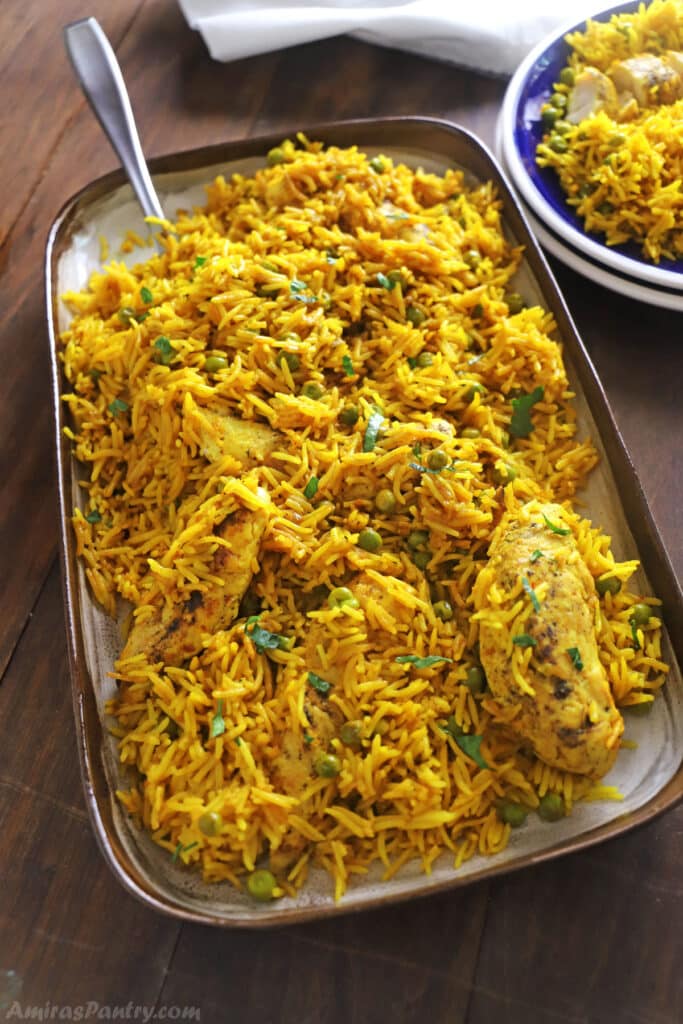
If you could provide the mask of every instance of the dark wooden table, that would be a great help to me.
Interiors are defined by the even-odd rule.
[[[183,1007],[198,1008],[204,1021],[313,1023],[386,1021],[483,1024],[679,1024],[683,1017],[683,885],[681,867],[683,806],[635,833],[544,867],[403,906],[270,932],[231,932],[181,924],[149,911],[121,890],[99,852],[84,808],[72,717],[57,550],[57,519],[42,274],[47,226],[65,199],[89,180],[116,164],[75,84],[64,53],[60,26],[79,17],[96,14],[114,44],[130,89],[146,151],[149,155],[339,118],[394,114],[434,114],[469,127],[490,145],[505,82],[341,37],[227,65],[211,62],[200,39],[188,29],[173,0],[4,0],[0,5],[0,63],[2,195],[0,218],[0,437],[0,546],[3,599],[0,626],[0,923],[0,983],[8,1016],[30,1012],[112,1016],[140,1019],[157,1007],[169,1019],[180,1019]],[[677,572],[683,570],[683,474],[681,468],[683,357],[680,316],[615,296],[553,263],[562,290],[605,386]]]

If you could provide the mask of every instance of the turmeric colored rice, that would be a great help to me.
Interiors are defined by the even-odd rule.
[[[536,153],[539,166],[554,168],[567,201],[583,222],[587,232],[602,236],[609,247],[635,241],[645,259],[656,264],[663,259],[676,261],[683,258],[683,98],[671,103],[654,102],[625,117],[602,108],[573,126],[563,119],[552,130],[546,131]],[[553,98],[560,106],[566,103],[573,82],[588,67],[607,75],[616,63],[647,54],[659,56],[683,51],[683,0],[654,0],[649,4],[640,4],[637,12],[612,15],[607,22],[588,20],[584,31],[569,34],[566,38],[571,50],[569,61],[554,89]]]
[[[596,625],[600,656],[618,706],[649,705],[665,678],[656,601],[628,591],[637,562],[615,563],[607,536],[573,510],[573,500],[598,460],[591,441],[580,437],[553,316],[516,295],[514,278],[523,254],[503,237],[500,203],[490,182],[469,187],[458,169],[439,176],[350,149],[328,148],[300,137],[277,148],[253,176],[217,177],[201,210],[181,211],[160,237],[162,250],[131,269],[116,261],[93,274],[86,290],[65,296],[74,317],[62,338],[73,451],[83,470],[82,501],[72,516],[79,552],[92,593],[111,616],[128,607],[133,624],[214,593],[225,583],[214,571],[218,524],[237,512],[265,515],[266,526],[235,620],[203,635],[197,653],[173,666],[143,651],[117,661],[117,694],[110,707],[122,765],[121,802],[178,864],[197,866],[207,881],[228,880],[265,899],[298,890],[313,865],[328,870],[338,899],[353,876],[380,860],[387,879],[416,857],[426,873],[443,853],[457,867],[474,855],[502,852],[517,818],[534,813],[548,793],[567,815],[576,801],[602,793],[590,780],[542,764],[509,727],[510,710],[498,706],[480,668],[472,592],[500,518],[532,500],[559,502],[583,557],[602,594]],[[223,415],[273,433],[273,446],[239,448],[214,426]],[[287,749],[313,770],[294,780],[282,764]],[[631,607],[646,599],[653,614],[637,631],[629,621]],[[521,397],[532,396],[526,428],[515,421]]]

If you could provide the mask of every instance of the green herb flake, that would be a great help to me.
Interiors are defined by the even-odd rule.
[[[236,745],[236,746],[241,747],[243,742],[240,736],[236,736],[234,741]]]
[[[147,286],[143,286],[140,291],[140,296],[143,302],[147,304],[151,304],[154,300],[153,294]]]
[[[312,672],[308,672],[307,678],[308,682],[317,692],[323,696],[327,696],[327,695],[332,687],[331,683]]]
[[[569,535],[571,532],[569,528],[561,527],[554,523],[543,513],[542,514],[543,518],[546,525],[553,533],[564,536]]]
[[[530,647],[536,647],[536,640],[528,634],[523,633],[513,637],[512,641],[514,645],[525,648]]]
[[[129,406],[126,402],[119,398],[115,398],[108,406],[108,410],[115,416],[119,413],[128,411]]]
[[[311,476],[303,491],[303,495],[307,500],[311,500],[316,494],[318,490],[319,480],[316,476]]]
[[[260,626],[258,622],[259,616],[255,615],[248,618],[245,631],[246,635],[251,639],[258,653],[264,653],[268,650],[283,649],[287,649],[289,642],[288,638],[276,633],[274,633]]]
[[[373,412],[369,418],[363,441],[363,452],[367,453],[373,451],[377,443],[380,431],[384,418],[382,414],[378,412]]]
[[[349,377],[354,377],[355,373],[351,357],[347,354],[345,354],[342,359],[342,365],[345,375]]]
[[[569,656],[574,666],[578,671],[582,671],[584,666],[581,657],[579,649],[576,647],[570,647],[566,652]]]
[[[630,618],[629,622],[631,629],[631,634],[633,643],[633,647],[636,651],[641,649],[639,648],[641,647],[640,643],[637,630],[637,624],[634,618]]]
[[[314,303],[317,301],[314,295],[304,294],[308,289],[308,285],[304,282],[295,278],[290,283],[289,287],[290,293],[290,297],[299,301],[306,303]]]
[[[536,548],[530,557],[530,562],[534,563],[544,556],[542,551]]]
[[[529,394],[520,396],[511,400],[512,409],[513,409],[510,425],[510,432],[513,436],[522,438],[528,436],[533,430],[533,423],[530,415],[532,407],[543,399],[544,393],[544,386],[538,386]]]
[[[376,278],[381,287],[390,292],[395,288],[397,283],[396,279],[391,278],[381,272],[377,272]]]
[[[400,664],[411,664],[417,669],[422,669],[429,668],[440,663],[452,663],[453,659],[443,656],[430,655],[430,656],[421,657],[414,655],[402,655],[396,657],[395,661]]]
[[[313,737],[308,731],[304,731],[303,736],[304,741],[306,745],[310,745],[313,741]]]
[[[194,269],[198,269],[202,267],[207,261],[208,257],[196,256],[194,264]]]
[[[141,323],[149,317],[149,312],[142,312],[135,315],[133,319],[134,319],[139,323]]]
[[[175,350],[167,336],[162,335],[155,340],[153,346],[155,350],[155,361],[163,365],[168,366],[171,362],[175,354]]]
[[[465,734],[458,736],[452,736],[458,747],[479,767],[485,769],[489,768],[488,764],[481,754],[480,749],[483,737],[480,735],[472,735]]]
[[[176,847],[172,856],[173,862],[176,862],[179,858],[181,854],[186,853],[198,846],[200,844],[196,841],[185,846],[179,842]]]
[[[91,524],[95,524],[101,521],[102,517],[100,513],[97,509],[92,509],[85,517],[86,521]]]
[[[536,594],[531,584],[526,576],[522,576],[522,584],[525,591],[530,599],[535,612],[540,612],[540,603]]]
[[[418,363],[417,362],[417,358],[415,357],[407,357],[407,362],[410,368],[413,369],[417,368]]]
[[[224,703],[223,699],[219,699],[216,712],[211,721],[209,737],[213,739],[225,733],[226,729],[226,725],[223,716],[223,707]]]
[[[326,262],[330,265],[335,265],[340,257],[336,251],[332,250],[326,250]]]
[[[88,375],[89,375],[94,383],[97,383],[102,375],[103,375],[103,371],[95,368],[88,371]]]

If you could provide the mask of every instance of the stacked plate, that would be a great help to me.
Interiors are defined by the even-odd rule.
[[[662,261],[657,265],[643,259],[636,244],[609,247],[597,236],[586,232],[579,217],[567,203],[555,172],[550,168],[538,168],[535,159],[536,148],[543,135],[541,108],[548,100],[571,51],[564,37],[568,32],[580,30],[586,25],[584,21],[577,24],[567,24],[533,50],[517,70],[507,89],[497,128],[496,148],[500,162],[518,194],[533,231],[543,247],[571,268],[607,288],[641,301],[671,309],[683,310],[683,261]],[[598,11],[592,20],[607,21],[613,14],[632,13],[638,11],[639,3],[629,2]]]

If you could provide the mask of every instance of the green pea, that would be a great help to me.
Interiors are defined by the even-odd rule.
[[[561,83],[571,88],[575,83],[575,71],[570,67],[564,67],[560,73],[559,79]]]
[[[474,665],[467,670],[465,679],[463,681],[464,685],[474,694],[480,694],[484,692],[487,684],[485,675],[481,667]]]
[[[597,591],[600,596],[603,596],[608,593],[615,595],[621,590],[621,581],[615,577],[608,577],[595,580],[595,586]]]
[[[540,800],[537,811],[538,815],[543,821],[550,822],[558,821],[566,815],[566,809],[564,801],[561,795],[551,792],[547,792]]]
[[[432,554],[430,550],[423,550],[419,551],[416,551],[413,556],[413,562],[418,569],[425,571],[430,560],[431,560]]]
[[[219,834],[223,824],[222,816],[216,812],[206,812],[199,818],[198,823],[199,830],[207,837],[213,837]]]
[[[518,474],[517,469],[513,466],[507,463],[503,464],[499,464],[495,466],[492,475],[493,481],[500,486],[505,486],[513,480],[517,478]]]
[[[448,466],[450,461],[448,455],[441,449],[436,449],[428,454],[427,459],[427,466],[431,469],[435,471],[441,470]]]
[[[422,530],[412,530],[407,537],[407,546],[413,550],[416,550],[427,543],[429,539],[429,532]]]
[[[117,316],[120,322],[128,327],[136,318],[136,311],[129,307],[122,307],[118,312]]]
[[[474,270],[480,265],[482,258],[481,254],[478,250],[472,249],[465,252],[463,256],[464,261],[470,269]]]
[[[369,552],[377,552],[382,546],[382,538],[378,532],[371,528],[365,528],[360,532],[358,540],[358,546]]]
[[[264,869],[260,869],[253,872],[248,876],[247,883],[247,891],[252,898],[260,902],[267,902],[273,899],[273,894],[277,884],[276,877],[269,871]]]
[[[309,381],[304,384],[301,391],[302,395],[313,400],[317,400],[321,399],[324,393],[323,387],[318,383],[314,381]]]
[[[361,747],[362,733],[360,723],[353,721],[349,721],[344,723],[341,727],[339,735],[341,741],[344,745],[357,750]]]
[[[373,729],[373,736],[376,735],[383,736],[387,734],[390,728],[389,724],[386,719],[380,718],[375,725]]]
[[[453,609],[450,603],[446,600],[440,600],[433,605],[433,609],[436,616],[443,621],[450,621],[453,617]]]
[[[396,508],[396,499],[393,492],[390,489],[386,488],[379,491],[375,498],[375,505],[379,512],[383,514],[392,514]]]
[[[567,97],[564,93],[558,92],[554,92],[550,98],[550,104],[559,110],[564,110],[567,106],[568,101]]]
[[[300,368],[300,359],[294,352],[284,352],[280,357],[280,362],[286,364],[292,374]]]
[[[500,820],[514,828],[518,827],[524,824],[529,810],[525,806],[509,800],[501,800],[496,803],[496,810]]]
[[[267,153],[267,161],[270,166],[273,166],[285,162],[285,157],[283,149],[280,147],[274,147]]]
[[[316,759],[314,763],[314,769],[317,775],[323,778],[334,778],[340,773],[342,765],[340,758],[333,754],[321,753]]]
[[[478,382],[474,382],[469,387],[465,393],[464,397],[469,403],[473,400],[476,394],[482,395],[486,393],[486,387],[482,384]]]
[[[422,352],[417,356],[416,363],[417,367],[421,368],[425,368],[433,365],[434,359],[432,353],[428,352]]]
[[[521,294],[514,292],[506,293],[505,299],[510,314],[516,314],[525,308],[526,304]]]
[[[568,148],[568,142],[561,134],[554,134],[550,136],[548,143],[549,148],[554,152],[560,154],[567,152]]]
[[[426,314],[416,306],[410,304],[406,309],[406,319],[415,327],[419,326],[426,320]]]
[[[397,284],[404,288],[406,283],[405,278],[402,272],[398,270],[392,270],[386,275],[389,281],[395,284]]]
[[[373,158],[369,161],[369,165],[372,170],[379,174],[383,173],[385,171],[386,167],[384,160],[378,156]]]
[[[349,588],[343,586],[334,588],[328,595],[328,604],[330,608],[336,608],[344,606],[354,607],[358,607],[358,601]]]
[[[204,363],[204,369],[210,373],[215,373],[228,367],[228,361],[225,357],[219,356],[209,356]]]
[[[646,626],[650,620],[652,612],[651,607],[644,603],[638,603],[633,605],[630,610],[629,621],[633,623],[638,627]]]
[[[568,134],[572,129],[571,123],[565,120],[561,119],[555,123],[554,129],[555,133],[563,136]]]
[[[359,411],[357,406],[353,405],[348,405],[343,407],[339,415],[340,422],[347,426],[353,426],[358,422],[359,416]]]
[[[562,112],[550,105],[542,107],[541,114],[541,119],[544,125],[548,128],[553,128],[555,123],[561,117]]]
[[[472,427],[465,427],[461,432],[461,437],[469,439],[475,439],[481,436],[481,433],[479,429]]]
[[[608,143],[611,147],[618,147],[624,144],[626,140],[626,136],[622,133],[615,133],[609,138]]]

